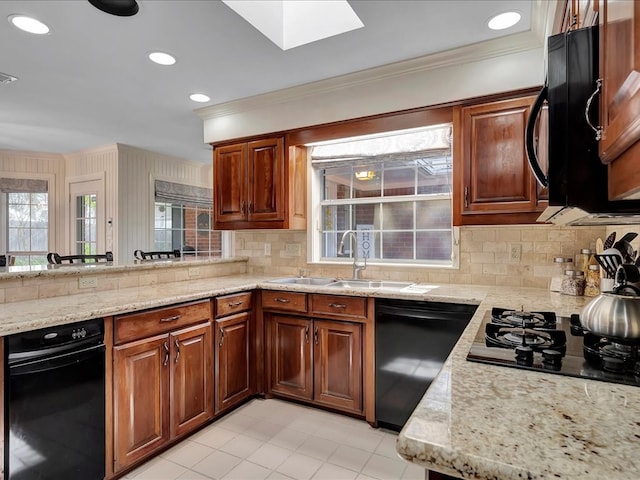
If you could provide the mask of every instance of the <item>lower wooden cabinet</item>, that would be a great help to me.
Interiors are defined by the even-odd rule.
[[[257,341],[257,330],[254,326],[254,321],[252,309],[254,295],[250,292],[241,292],[218,297],[215,300],[215,377],[216,381],[215,406],[215,414],[229,409],[241,403],[255,393],[256,389],[255,385],[256,367],[254,346]]]
[[[151,454],[168,443],[192,431],[213,417],[213,339],[209,301],[207,301],[181,307],[178,314],[176,308],[154,311],[115,318],[116,344],[113,348],[113,471],[117,473]],[[136,320],[148,322],[144,330],[129,331],[118,325],[119,320],[125,325]],[[197,322],[196,324],[157,334],[157,330],[165,330],[170,322]]]
[[[251,315],[249,311],[216,320],[216,377],[217,381],[216,396],[216,412],[222,411],[233,406],[249,397],[253,392],[251,386],[251,365],[250,361],[251,337]]]
[[[329,407],[351,412],[361,413],[363,409],[362,340],[362,324],[358,323],[306,318],[276,314],[269,314],[267,318],[267,348],[269,384],[269,392],[290,397],[306,400]]]

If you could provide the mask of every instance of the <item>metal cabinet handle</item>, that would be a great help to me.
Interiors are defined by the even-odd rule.
[[[163,347],[165,351],[165,356],[163,362],[163,366],[165,366],[168,364],[169,356],[169,346],[167,342],[163,342]]]
[[[584,111],[586,121],[589,126],[595,133],[595,137],[596,141],[600,141],[602,137],[602,126],[594,126],[590,119],[590,113],[591,105],[596,95],[600,93],[602,85],[602,79],[596,79],[596,88],[589,98],[586,103],[585,112]]]
[[[252,202],[248,202],[247,213],[249,215],[251,215],[252,206]]]
[[[244,200],[242,201],[241,202],[241,215],[244,215],[245,204]]]
[[[228,303],[228,306],[231,307],[235,307],[239,306],[243,304],[243,301],[239,301],[237,302],[232,302]]]
[[[348,306],[345,304],[329,303],[328,306],[334,308],[345,308]]]
[[[318,329],[316,326],[314,333],[314,342],[317,346],[318,344]]]
[[[464,192],[464,204],[465,208],[469,206],[469,188],[466,186],[465,185]]]
[[[177,351],[175,359],[175,362],[177,365],[180,354],[180,347],[178,339],[175,339],[174,342],[175,348],[176,346]]]
[[[290,303],[291,300],[290,299],[280,298],[276,298],[274,299],[276,302],[283,303]]]
[[[175,315],[173,316],[162,318],[161,317],[160,322],[171,322],[179,320],[182,317],[179,315]]]
[[[308,334],[309,332],[309,328],[307,325],[305,328],[305,342],[308,343],[309,343],[309,338]]]
[[[219,347],[221,347],[223,346],[224,338],[224,331],[220,326],[219,330],[220,336]]]

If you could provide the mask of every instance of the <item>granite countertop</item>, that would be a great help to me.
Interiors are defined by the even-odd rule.
[[[405,459],[429,469],[464,478],[492,479],[603,478],[611,479],[640,479],[640,390],[635,387],[469,362],[466,355],[487,311],[493,306],[530,310],[551,310],[566,316],[580,311],[587,298],[564,296],[541,289],[452,285],[420,286],[399,291],[325,287],[268,283],[269,277],[252,275],[235,275],[140,287],[4,304],[0,304],[0,335],[206,298],[257,288],[307,292],[479,304],[477,311],[438,375],[398,437],[396,449]]]
[[[462,478],[493,479],[507,480],[514,479],[639,479],[640,475],[640,390],[636,387],[470,362],[466,360],[467,353],[487,310],[494,306],[530,310],[554,310],[560,315],[577,314],[588,299],[581,297],[570,297],[541,290],[515,288],[500,292],[496,289],[489,291],[452,353],[399,435],[396,447],[402,457],[426,468]]]

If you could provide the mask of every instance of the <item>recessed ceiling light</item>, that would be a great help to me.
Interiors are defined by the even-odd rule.
[[[149,59],[155,63],[168,66],[176,63],[176,58],[171,55],[167,53],[161,52],[153,52],[148,55]]]
[[[189,95],[189,97],[191,100],[196,102],[203,103],[210,101],[210,97],[204,94],[196,93]]]
[[[521,17],[520,13],[514,12],[506,12],[501,14],[497,15],[490,19],[488,23],[488,27],[493,30],[501,30],[506,29],[513,26],[519,22]]]
[[[36,19],[28,16],[15,14],[8,17],[9,21],[16,27],[20,29],[29,33],[42,35],[51,32],[48,26]]]

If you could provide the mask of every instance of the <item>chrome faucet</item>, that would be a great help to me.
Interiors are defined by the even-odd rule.
[[[343,234],[339,243],[338,250],[338,256],[344,256],[344,246],[347,235],[351,235],[350,236],[352,240],[353,264],[353,268],[352,279],[359,279],[360,272],[366,269],[366,257],[363,257],[363,263],[359,264],[358,261],[358,253],[357,236],[355,230],[346,230]]]

